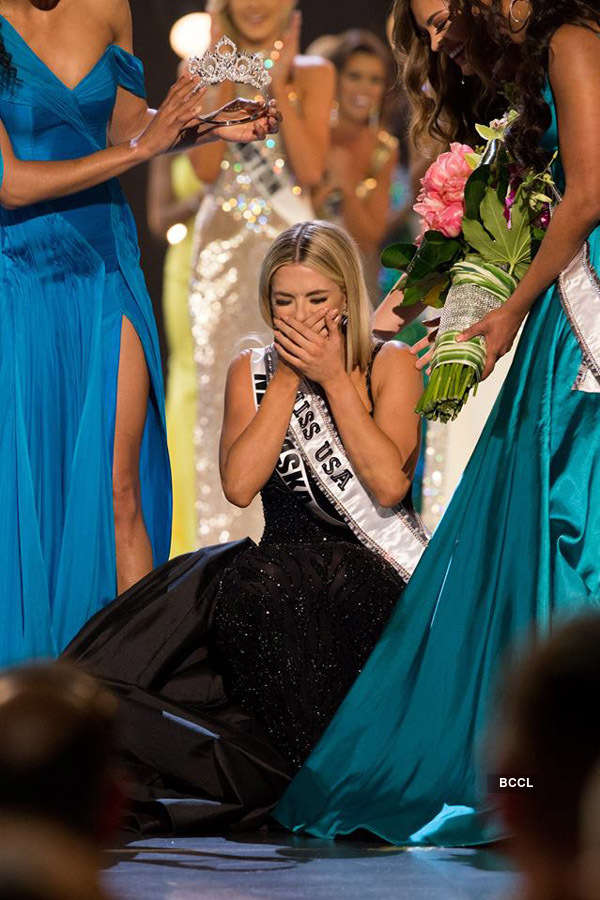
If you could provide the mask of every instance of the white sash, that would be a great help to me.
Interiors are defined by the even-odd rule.
[[[326,404],[308,380],[302,379],[286,437],[276,471],[290,489],[296,490],[307,505],[323,518],[323,510],[308,481],[306,469],[310,471],[313,481],[364,546],[381,556],[396,569],[403,581],[408,582],[428,542],[427,534],[417,514],[400,504],[393,508],[378,506],[354,472]],[[257,409],[274,371],[274,352],[271,346],[252,351],[251,364]],[[293,453],[300,460],[304,483],[296,482],[298,487],[285,482],[288,464],[286,460],[289,453]]]
[[[289,225],[314,219],[314,212],[311,201],[306,193],[294,194],[288,166],[279,174],[273,165],[273,158],[268,154],[263,152],[263,148],[255,142],[249,142],[245,144],[236,143],[231,146],[232,155],[244,166],[244,171],[251,179],[254,186],[264,197],[279,216]]]
[[[586,242],[568,266],[559,274],[558,287],[563,307],[582,352],[583,360],[573,388],[585,392],[600,393],[600,279],[593,267],[590,260],[588,243]]]

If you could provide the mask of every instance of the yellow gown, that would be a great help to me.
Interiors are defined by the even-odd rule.
[[[194,217],[185,223],[188,233],[182,241],[169,247],[165,259],[163,289],[163,310],[168,349],[168,373],[166,401],[167,432],[173,482],[173,521],[171,555],[176,556],[196,548],[196,526],[193,503],[189,500],[195,496],[194,428],[196,415],[197,388],[188,300],[194,227]],[[178,199],[185,199],[198,193],[202,184],[197,178],[187,155],[181,155],[173,158],[171,172],[173,194]]]

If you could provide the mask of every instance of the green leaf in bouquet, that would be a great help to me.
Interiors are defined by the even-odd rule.
[[[435,308],[443,308],[451,283],[450,276],[449,274],[445,274],[433,286],[423,298],[423,303],[427,306]]]
[[[403,271],[407,269],[411,262],[417,251],[417,247],[413,244],[409,243],[395,243],[385,248],[381,255],[381,261],[383,266],[387,268]]]
[[[498,157],[496,169],[496,193],[500,202],[504,205],[508,193],[510,182],[510,167],[509,169],[510,159],[503,144],[502,150]]]
[[[545,235],[545,230],[538,226],[533,226],[531,230],[532,243],[531,250],[531,258],[534,258]]]
[[[425,303],[426,299],[431,292],[435,290],[441,279],[439,273],[435,272],[432,272],[417,281],[409,282],[405,285],[403,292],[403,299],[402,306],[410,306],[421,302]]]
[[[529,195],[529,202],[531,206],[538,204],[542,205],[553,202],[553,199],[554,198],[540,192],[534,192]]]
[[[440,297],[449,285],[448,273],[452,265],[462,254],[464,245],[461,240],[447,237],[439,231],[429,230],[424,235],[420,246],[415,251],[409,264],[405,269],[405,279],[402,285],[403,297],[402,306],[411,306],[418,302],[424,302],[431,291],[436,303],[444,304]],[[408,255],[407,245],[394,245],[385,250],[381,257],[386,265],[393,261],[397,263]],[[435,289],[442,283],[439,292]]]
[[[463,221],[463,233],[466,240],[470,246],[486,261],[496,264],[503,264],[505,261],[503,257],[499,252],[495,242],[486,231],[480,223],[480,222],[465,218]]]
[[[490,174],[490,165],[480,165],[469,177],[466,183],[464,192],[465,212],[465,216],[469,219],[480,220],[480,205],[489,182]]]
[[[516,279],[499,266],[483,260],[480,256],[468,254],[463,260],[456,262],[452,270],[452,282],[453,286],[462,285],[476,285],[486,290],[495,296],[502,302],[508,299],[514,291],[517,285]]]
[[[513,274],[517,281],[522,280],[527,271],[529,267],[530,262],[523,261],[515,265],[513,270]]]
[[[462,246],[460,239],[447,237],[438,231],[430,230],[425,233],[421,245],[412,260],[407,272],[408,279],[410,283],[419,281],[430,274],[449,269],[451,264],[461,252]]]
[[[482,158],[482,153],[473,152],[471,153],[466,153],[464,157],[470,167],[474,170],[480,165]]]
[[[515,267],[521,263],[528,263],[531,258],[531,237],[529,216],[525,204],[522,192],[518,192],[515,202],[511,209],[511,224],[510,229],[504,215],[504,207],[494,190],[488,188],[481,204],[481,213],[484,227],[493,238],[493,242],[497,257],[497,262],[507,264],[511,273],[515,271]]]
[[[486,141],[493,141],[497,139],[499,135],[499,130],[491,127],[477,124],[475,128],[478,134]]]

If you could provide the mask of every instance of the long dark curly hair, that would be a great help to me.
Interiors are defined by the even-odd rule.
[[[392,42],[400,70],[400,79],[408,96],[413,112],[411,135],[416,146],[422,146],[429,139],[446,144],[454,140],[468,143],[475,139],[474,125],[478,122],[486,122],[502,112],[502,106],[491,78],[472,76],[464,77],[458,65],[442,52],[432,52],[428,37],[420,33],[411,8],[411,0],[395,0],[392,14],[393,18]],[[495,44],[487,35],[485,29],[479,29],[482,33],[480,37],[495,53]]]
[[[12,84],[16,78],[16,69],[13,63],[12,58],[5,46],[0,25],[0,86],[3,86]]]
[[[543,94],[547,83],[550,43],[556,31],[564,24],[576,24],[593,29],[600,28],[600,5],[597,0],[586,2],[577,0],[530,0],[530,15],[523,23],[523,42],[515,43],[507,32],[507,22],[501,8],[501,0],[494,0],[490,3],[483,0],[450,0],[450,15],[465,15],[468,20],[468,32],[474,36],[468,47],[469,59],[485,84],[502,83],[507,85],[505,93],[509,102],[520,114],[509,136],[510,149],[523,164],[539,165],[547,161],[540,145],[542,136],[550,124],[551,114]],[[513,23],[516,32],[521,26]],[[480,39],[483,31],[487,40]]]
[[[420,36],[408,0],[394,0],[394,43],[401,57],[404,79],[415,112],[413,130],[416,139],[427,133],[440,140],[465,140],[474,123],[486,121],[502,112],[510,103],[520,114],[509,136],[511,150],[524,165],[540,165],[547,160],[540,146],[541,138],[550,123],[550,111],[543,95],[547,80],[549,48],[552,37],[560,26],[568,23],[600,28],[600,12],[597,0],[590,3],[579,0],[531,0],[531,14],[527,20],[522,43],[515,43],[507,31],[507,23],[500,0],[449,0],[450,17],[463,16],[467,41],[465,53],[477,74],[465,78],[462,86],[460,69],[445,54],[431,52],[428,38]]]

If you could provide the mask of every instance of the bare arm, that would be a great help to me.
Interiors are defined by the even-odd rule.
[[[373,379],[375,414],[371,417],[364,405],[350,376],[343,365],[343,346],[338,326],[330,314],[326,319],[328,330],[327,336],[313,334],[295,319],[275,319],[277,352],[283,360],[323,387],[344,446],[358,475],[365,486],[382,506],[392,507],[405,497],[409,490],[418,454],[419,440],[419,418],[413,411],[422,392],[422,381],[409,352],[395,343],[382,348],[374,366]]]
[[[401,307],[403,293],[398,290],[392,290],[384,299],[372,316],[371,325],[373,334],[383,340],[391,340],[404,327],[412,322],[424,311],[425,307],[421,302],[409,307]]]
[[[550,58],[550,79],[556,102],[561,158],[565,174],[566,184],[564,196],[555,213],[535,259],[513,295],[505,305],[523,318],[539,295],[548,288],[573,258],[600,219],[600,37],[586,28],[567,25],[559,29],[552,40]]]
[[[247,507],[270,477],[276,465],[290,421],[300,379],[286,366],[279,366],[268,387],[257,412],[252,393],[250,362],[251,351],[244,351],[232,363],[229,370],[226,391],[224,420],[221,438],[220,457],[221,480],[225,495],[229,501],[240,507]]]
[[[148,224],[155,237],[163,239],[168,229],[173,225],[180,222],[184,223],[193,216],[197,211],[204,192],[203,186],[199,186],[198,191],[189,197],[178,199],[174,194],[172,184],[172,157],[160,156],[152,160],[150,167],[147,202],[148,212]]]
[[[365,198],[360,198],[356,192],[356,184],[348,181],[342,186],[344,197],[344,221],[347,228],[362,248],[376,248],[382,240],[387,229],[390,203],[390,195],[392,175],[397,163],[398,156],[397,149],[377,175],[377,185],[373,190],[369,191]]]
[[[0,150],[4,164],[4,175],[0,188],[0,205],[10,209],[76,193],[120,175],[142,162],[171,149],[185,129],[196,125],[202,109],[203,90],[196,92],[197,80],[184,75],[173,85],[157,113],[147,110],[145,102],[135,98],[128,99],[121,94],[116,103],[111,132],[118,137],[126,136],[124,142],[81,158],[61,161],[22,160],[16,155],[5,127],[0,121]],[[270,107],[264,117],[252,123],[220,128],[208,135],[200,136],[199,141],[213,141],[222,137],[231,140],[246,141],[263,138],[269,130],[277,130],[276,112]],[[116,24],[115,33],[123,43],[127,44],[126,26]],[[117,0],[121,13],[128,10],[128,4],[123,0]],[[141,134],[137,129],[142,125]]]
[[[273,94],[282,117],[282,132],[291,167],[299,184],[308,188],[316,186],[322,178],[330,139],[330,118],[334,95],[334,84],[335,80],[333,66],[327,62],[311,63],[297,60],[294,69],[294,82],[288,83],[273,79]],[[294,98],[296,94],[298,103]]]
[[[342,441],[355,470],[363,483],[382,506],[392,507],[402,500],[409,491],[419,454],[420,420],[414,410],[423,390],[422,380],[414,365],[414,360],[408,351],[392,341],[381,350],[374,366],[373,389],[375,404],[374,417],[370,416],[349,377],[345,375],[323,385]]]
[[[128,142],[76,159],[60,161],[43,161],[21,160],[16,155],[6,129],[0,121],[0,149],[4,162],[4,177],[0,187],[0,204],[8,208],[15,208],[58,197],[69,195],[94,186],[123,173],[135,166],[168,149],[174,142],[185,124],[191,120],[198,105],[198,96],[191,94],[191,82],[185,78],[179,80],[170,91],[165,102],[144,133],[137,142]]]
[[[59,161],[21,160],[15,153],[6,129],[0,121],[0,150],[4,163],[4,177],[0,186],[0,204],[10,209],[75,193],[120,175],[157,154],[165,151],[174,143],[183,127],[195,118],[200,108],[200,94],[192,95],[194,83],[187,78],[181,78],[171,89],[159,112],[149,111],[145,101],[119,88],[111,123],[111,139],[118,141],[115,146],[78,159]],[[115,43],[132,52],[131,19],[128,0],[111,0],[109,12]],[[137,142],[130,141],[136,136],[140,136]]]
[[[6,130],[0,121],[0,149],[4,162],[4,176],[0,189],[0,205],[10,209],[24,206],[49,199],[68,195],[96,185],[110,178],[124,173],[147,158],[140,147],[134,147],[125,144],[96,153],[80,159],[51,162],[23,161],[16,157]]]
[[[565,172],[565,193],[555,212],[536,256],[526,274],[511,297],[501,307],[462,333],[457,340],[466,340],[482,334],[486,340],[486,363],[481,379],[491,374],[497,360],[510,349],[524,318],[539,295],[545,291],[572,260],[600,219],[600,40],[597,33],[580,26],[564,25],[556,32],[550,47],[550,80],[556,103],[561,161]]]
[[[145,98],[137,97],[119,86],[109,128],[109,140],[111,144],[116,145],[129,141],[141,134],[150,123],[157,111],[149,109]],[[128,0],[109,0],[112,8],[113,42],[129,53],[133,53],[133,35],[131,11]]]
[[[270,383],[257,411],[255,407],[251,381],[250,364],[250,351],[244,351],[231,364],[228,375],[220,450],[220,467],[222,484],[225,495],[229,501],[240,507],[247,507],[271,476],[276,465],[290,421],[300,381],[300,374],[279,358],[275,374]],[[307,319],[305,324],[307,329],[322,330],[326,309],[321,308]]]

